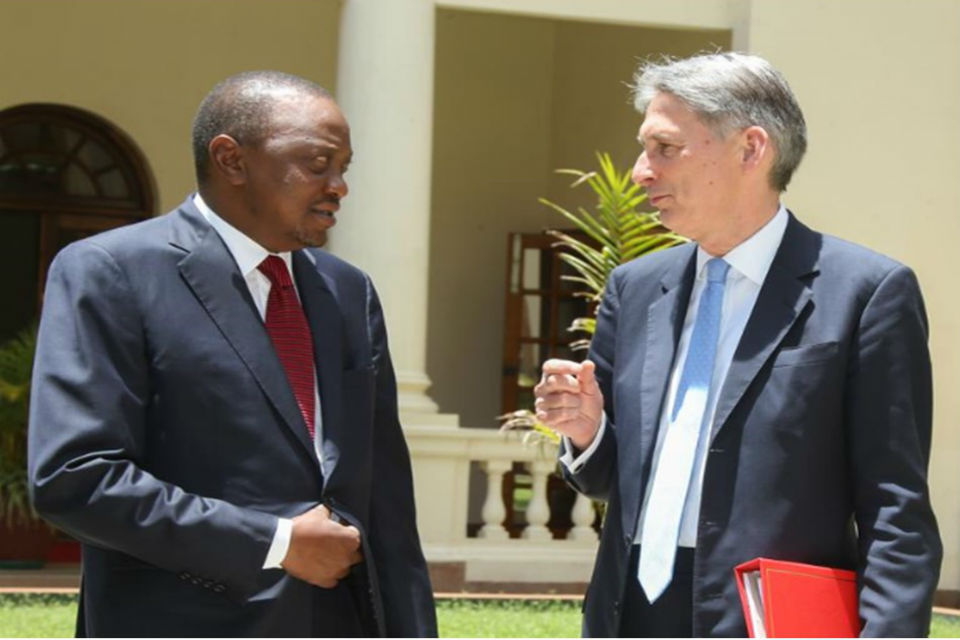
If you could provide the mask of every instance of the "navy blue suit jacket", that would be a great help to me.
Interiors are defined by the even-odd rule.
[[[294,251],[293,272],[313,336],[322,412],[324,477],[290,386],[241,274],[222,240],[189,200],[170,214],[70,244],[53,261],[47,283],[32,390],[28,469],[36,506],[43,516],[84,543],[80,634],[132,636],[300,636],[360,633],[417,636],[437,634],[432,594],[416,527],[410,461],[398,419],[395,381],[378,298],[366,274],[323,251]],[[317,589],[278,570],[261,569],[279,517],[293,517],[323,502],[362,530],[365,562],[334,590]]]
[[[809,230],[792,216],[740,342],[719,397],[703,482],[693,585],[694,636],[747,636],[732,567],[757,556],[857,569],[864,636],[922,636],[928,632],[932,599],[938,580],[942,549],[926,483],[931,427],[931,380],[925,312],[916,279],[908,268],[864,248]],[[695,245],[687,244],[639,259],[614,270],[601,306],[589,357],[595,362],[610,427],[587,465],[568,479],[583,493],[609,502],[599,552],[585,604],[584,633],[593,636],[618,635],[626,581],[636,580],[635,568],[627,565],[651,465],[661,409],[694,278]]]

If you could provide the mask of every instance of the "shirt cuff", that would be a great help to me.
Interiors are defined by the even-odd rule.
[[[288,551],[292,535],[292,529],[293,523],[291,519],[283,518],[278,518],[278,524],[273,539],[269,548],[263,565],[263,569],[274,569],[281,568],[281,564],[285,558]]]
[[[563,436],[564,446],[565,452],[559,459],[571,473],[577,473],[586,463],[597,448],[604,434],[607,423],[607,417],[604,411],[600,426],[589,446],[574,459],[572,452],[575,448],[567,436]]]

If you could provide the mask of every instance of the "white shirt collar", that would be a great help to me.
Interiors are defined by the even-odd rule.
[[[291,253],[287,252],[273,254],[226,221],[214,212],[198,193],[194,195],[193,202],[204,217],[219,234],[233,257],[241,273],[245,278],[258,267],[261,262],[269,255],[278,255],[286,264],[292,274]]]
[[[758,286],[762,286],[774,258],[783,238],[789,217],[786,210],[781,203],[777,212],[766,224],[747,239],[726,254],[723,258],[735,271],[743,275]],[[707,261],[713,257],[698,246],[697,253],[697,279],[705,277],[704,267]]]

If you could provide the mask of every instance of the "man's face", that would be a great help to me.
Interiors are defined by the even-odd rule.
[[[327,232],[336,222],[335,217],[340,201],[349,192],[344,177],[352,155],[349,127],[336,104],[330,99],[299,96],[279,100],[273,108],[271,122],[264,140],[243,147],[246,176],[244,195],[246,206],[256,224],[258,240],[265,248],[276,252],[323,246],[327,240]]]
[[[703,243],[722,235],[732,215],[736,215],[741,176],[740,163],[741,152],[736,134],[720,139],[692,110],[670,93],[658,93],[649,104],[638,138],[644,149],[633,168],[633,181],[645,187],[651,204],[660,211],[663,224],[670,229],[693,240]]]

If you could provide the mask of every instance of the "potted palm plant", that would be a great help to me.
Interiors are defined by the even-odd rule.
[[[38,516],[29,499],[26,464],[28,412],[30,383],[36,343],[36,329],[32,327],[23,331],[0,347],[0,565],[22,567],[42,565],[55,540],[53,530]]]
[[[574,212],[542,197],[539,202],[551,208],[586,237],[586,241],[555,229],[546,232],[557,239],[555,245],[563,249],[560,258],[572,267],[577,274],[561,276],[567,280],[577,283],[582,288],[576,293],[589,299],[594,312],[601,298],[610,274],[616,267],[645,254],[683,243],[687,239],[664,228],[657,213],[641,211],[640,207],[647,198],[642,187],[632,182],[630,169],[621,170],[616,167],[608,153],[597,153],[599,170],[589,172],[575,169],[559,169],[557,173],[575,176],[572,189],[587,185],[596,195],[597,203],[593,211],[580,207]],[[525,430],[524,442],[559,443],[559,436],[550,428],[537,421],[532,411],[523,409],[498,417],[502,421],[501,430]],[[585,338],[571,345],[574,349],[587,350],[596,326],[596,318],[592,316],[575,319],[567,331],[585,333]]]

